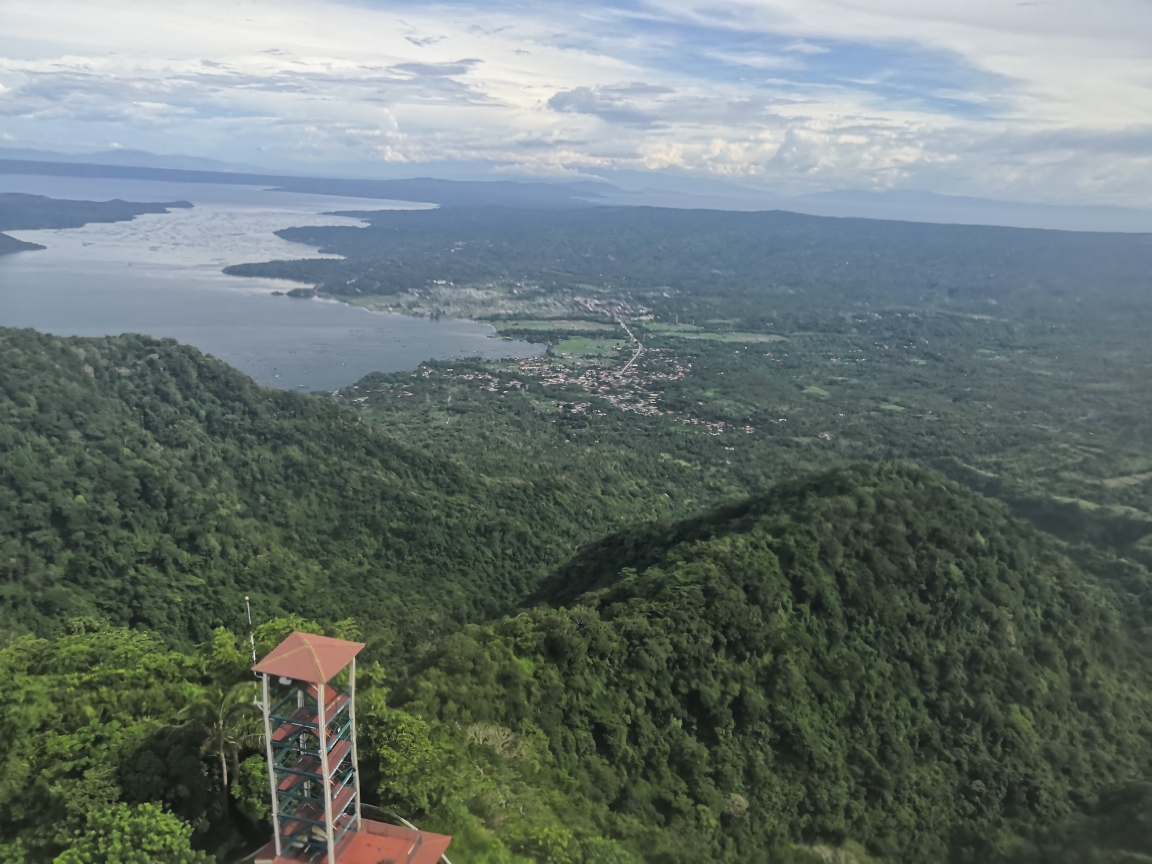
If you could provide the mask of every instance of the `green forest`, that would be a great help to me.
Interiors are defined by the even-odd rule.
[[[695,502],[677,503],[696,471],[643,474],[642,458],[602,463],[558,442],[556,461],[433,458],[427,444],[394,436],[362,410],[320,398],[265,389],[189,347],[140,337],[71,340],[11,329],[3,334],[5,678],[17,688],[4,705],[2,848],[8,861],[113,861],[116,843],[156,843],[153,861],[231,860],[260,836],[267,813],[263,768],[244,695],[252,688],[242,630],[243,594],[255,597],[262,653],[293,628],[367,639],[363,767],[374,804],[454,835],[458,860],[575,862],[810,861],[1048,860],[1057,849],[1086,848],[1106,861],[1152,850],[1138,828],[1110,829],[1118,813],[1146,814],[1149,761],[1148,573],[1138,562],[1098,550],[1080,567],[1067,546],[1011,515],[1004,505],[909,463],[861,464],[776,484],[768,492],[708,510],[705,499],[730,499],[739,484],[722,477]]]
[[[1148,812],[1149,712],[1146,628],[1128,587],[1086,575],[1049,539],[993,502],[918,467],[888,463],[843,469],[782,485],[771,493],[691,520],[627,533],[591,547],[540,587],[556,600],[448,635],[404,667],[371,665],[361,695],[362,768],[372,803],[455,835],[460,860],[579,862],[819,860],[832,852],[856,861],[1043,860],[1068,847],[1067,831],[1102,860],[1129,861],[1152,840],[1129,816]],[[5,736],[1,786],[5,860],[112,861],[109,839],[154,843],[156,860],[189,861],[243,847],[267,815],[263,757],[257,753],[246,640],[220,627],[193,652],[175,651],[154,635],[82,617],[64,621],[47,636],[14,636],[0,652],[0,665],[14,688],[3,704]],[[265,621],[256,632],[262,654],[292,629],[322,629],[296,616]],[[325,627],[336,636],[359,636],[354,619]]]
[[[346,257],[233,267],[235,273],[287,277],[366,308],[487,320],[503,335],[547,344],[539,359],[432,361],[313,395],[269,389],[191,346],[135,334],[93,339],[0,329],[0,668],[10,685],[0,739],[0,862],[232,862],[255,850],[269,834],[266,770],[253,715],[244,597],[251,597],[260,655],[295,628],[367,642],[358,687],[367,803],[453,837],[454,864],[688,864],[701,861],[797,864],[1131,864],[1152,859],[1152,459],[1146,330],[1149,238],[619,207],[528,211],[446,209],[362,215],[369,227],[296,228],[280,233]]]
[[[69,616],[93,615],[119,625],[145,628],[187,648],[207,638],[215,627],[234,623],[242,596],[250,595],[264,616],[306,609],[323,618],[339,618],[353,608],[377,623],[380,638],[405,641],[499,613],[520,600],[583,539],[596,536],[615,521],[647,514],[633,501],[634,485],[622,480],[601,509],[590,509],[582,483],[561,477],[528,485],[515,476],[494,475],[408,444],[332,402],[264,388],[237,371],[184,345],[134,336],[93,340],[59,339],[29,331],[7,330],[0,341],[0,570],[5,588],[0,614],[6,627],[44,633]],[[534,530],[542,517],[554,527],[547,534]]]
[[[232,270],[242,275],[273,275],[318,282],[329,294],[384,294],[424,287],[431,278],[462,284],[501,278],[535,281],[544,286],[602,285],[641,292],[668,288],[686,297],[759,295],[778,287],[808,288],[808,297],[797,299],[811,304],[813,289],[855,301],[924,303],[950,297],[958,301],[1000,299],[1031,288],[1059,292],[1142,286],[1150,249],[1146,235],[1102,234],[817,217],[779,211],[749,213],[655,208],[605,207],[543,211],[493,207],[456,207],[417,211],[340,212],[366,220],[369,227],[307,227],[284,229],[279,236],[347,257],[242,265]]]

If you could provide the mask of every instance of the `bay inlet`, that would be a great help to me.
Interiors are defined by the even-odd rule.
[[[479,356],[487,359],[536,356],[545,346],[497,338],[491,325],[459,319],[433,320],[369,311],[335,301],[276,296],[300,285],[273,280],[232,277],[221,272],[225,266],[254,261],[323,257],[316,250],[275,237],[275,230],[296,225],[356,225],[357,219],[320,215],[331,210],[420,209],[429,205],[272,191],[253,187],[29,176],[0,176],[0,190],[79,200],[192,201],[194,208],[140,216],[130,221],[56,230],[8,231],[10,235],[48,248],[0,256],[0,326],[27,327],[59,335],[100,336],[132,332],[177,339],[223,360],[268,386],[306,391],[331,390],[351,384],[369,372],[413,369],[423,360]]]

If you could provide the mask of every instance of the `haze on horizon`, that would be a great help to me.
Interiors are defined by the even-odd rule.
[[[941,0],[766,0],[700,3],[671,0],[579,4],[353,2],[200,2],[192,4],[7,0],[0,9],[0,147],[85,152],[122,148],[181,154],[287,171],[368,176],[607,178],[658,173],[687,179],[720,180],[787,195],[826,191],[910,189],[1049,204],[1152,208],[1152,4],[1138,0],[1115,0],[1105,6],[1076,0],[946,3]]]

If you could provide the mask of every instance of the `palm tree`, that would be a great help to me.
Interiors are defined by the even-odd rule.
[[[229,762],[233,763],[233,774],[238,770],[238,757],[240,752],[258,741],[261,733],[260,712],[256,701],[257,689],[255,682],[243,682],[228,689],[215,685],[202,689],[197,698],[183,708],[178,717],[186,722],[195,724],[205,730],[205,738],[201,746],[201,753],[219,756],[225,797],[229,787]]]

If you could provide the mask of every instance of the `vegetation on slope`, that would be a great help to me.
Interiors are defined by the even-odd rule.
[[[491,864],[621,864],[769,860],[794,864],[840,861],[1133,861],[1152,851],[1146,820],[1152,716],[1146,636],[1123,623],[1124,592],[1077,570],[1045,536],[1008,516],[1003,506],[907,464],[857,466],[792,482],[765,495],[673,526],[615,535],[575,558],[548,586],[561,605],[535,608],[445,637],[405,674],[390,676],[365,658],[358,688],[362,769],[367,801],[456,836],[454,859]],[[201,850],[228,860],[268,831],[263,756],[244,703],[252,688],[246,642],[221,628],[190,657],[143,633],[75,618],[48,640],[26,634],[0,649],[0,672],[10,684],[0,717],[6,732],[0,747],[0,861],[122,861],[108,850],[125,838],[146,837],[172,861],[195,861]],[[291,630],[316,626],[295,617],[265,622],[256,631],[257,650],[263,655]],[[227,735],[199,720],[202,706],[229,706]],[[350,621],[328,630],[346,638],[359,635]]]
[[[430,458],[379,432],[348,411],[316,399],[262,388],[236,371],[175,342],[128,336],[98,340],[56,339],[26,331],[5,331],[0,348],[0,577],[4,585],[3,621],[42,632],[54,622],[76,614],[92,614],[159,632],[178,641],[201,641],[220,623],[237,623],[245,593],[254,596],[264,614],[287,609],[340,618],[351,607],[390,620],[402,620],[413,596],[434,594],[444,615],[471,616],[520,595],[550,557],[547,543],[524,530],[519,497],[449,461]]]
[[[958,316],[876,315],[841,334],[826,331],[789,334],[786,342],[765,346],[682,340],[645,334],[646,351],[625,376],[617,374],[631,352],[609,361],[552,357],[524,364],[447,361],[424,363],[417,374],[371,375],[336,397],[393,435],[434,452],[448,452],[489,474],[513,473],[525,479],[601,471],[637,489],[636,517],[682,517],[739,497],[756,494],[793,475],[865,459],[909,458],[1010,504],[1014,511],[1064,540],[1083,542],[1141,566],[1152,565],[1152,406],[1140,396],[1140,382],[1152,371],[1137,326],[1110,328],[1085,316],[1075,326],[966,320]],[[633,404],[650,397],[656,413],[623,411],[609,400]],[[608,387],[582,385],[577,376],[607,375]],[[670,361],[686,371],[668,381]]]
[[[0,724],[5,730],[0,747],[0,860],[14,862],[50,860],[57,851],[97,839],[105,815],[116,821],[112,808],[155,802],[190,822],[218,816],[207,765],[202,762],[195,730],[165,731],[202,677],[192,658],[164,649],[154,636],[125,630],[109,630],[92,621],[76,620],[50,642],[29,636],[14,639],[0,651],[0,671],[6,683],[5,699],[0,704]],[[95,838],[86,830],[93,815]]]
[[[861,841],[876,855],[903,862],[1013,851],[1021,838],[1063,822],[1107,787],[1145,775],[1152,757],[1149,671],[1142,639],[1125,628],[1118,593],[1079,570],[1034,529],[1009,517],[1004,507],[913,466],[858,466],[786,485],[770,495],[665,530],[615,536],[580,556],[559,574],[552,590],[571,606],[522,612],[491,627],[471,627],[446,639],[397,693],[407,709],[452,723],[503,725],[524,736],[543,735],[577,797],[606,807],[604,831],[660,853],[652,860],[750,860],[785,842]]]
[[[251,698],[253,690],[247,642],[221,628],[191,656],[172,651],[151,635],[75,618],[49,640],[26,634],[0,649],[0,671],[9,683],[0,715],[6,733],[0,741],[0,858],[4,864],[135,864],[140,861],[186,864],[208,860],[232,861],[264,843],[270,833],[267,774]],[[380,817],[379,804],[454,835],[453,859],[498,864],[639,864],[640,857],[602,835],[589,815],[589,805],[557,786],[546,743],[477,724],[465,729],[388,708],[381,668],[362,662],[357,686],[360,765],[368,815]],[[263,656],[293,629],[318,631],[313,623],[291,617],[264,622],[255,632],[256,649]],[[346,638],[358,635],[346,621],[330,632]]]
[[[563,387],[555,375],[528,400],[570,428],[581,423],[594,441],[609,424],[636,443],[628,471],[640,476],[673,469],[670,459],[706,467],[678,498],[714,505],[726,495],[753,494],[794,473],[857,459],[911,458],[1004,501],[1058,536],[1082,539],[1152,565],[1152,417],[1141,387],[1152,370],[1145,342],[1152,243],[1142,236],[819,218],[786,213],[727,213],[618,208],[528,213],[494,209],[361,213],[371,226],[290,228],[282,234],[342,254],[346,258],[247,265],[235,271],[301,279],[345,300],[374,308],[491,318],[505,335],[551,342],[556,353],[572,349],[574,328],[600,328],[599,356],[553,357],[571,373]],[[388,428],[475,458],[494,438],[533,454],[554,446],[501,404],[457,380],[424,382],[416,400],[385,399],[402,376],[382,376],[344,398],[369,396],[368,411]],[[619,318],[648,349],[611,393],[570,385],[593,365],[622,368],[635,349],[608,350],[609,340],[625,336]],[[613,396],[652,394],[667,423],[637,418],[592,420]],[[665,426],[689,421],[754,427],[755,433],[723,441],[733,456]],[[691,369],[679,380],[654,380],[668,359]],[[531,376],[492,363],[486,372],[529,385]],[[470,440],[466,427],[482,415],[485,438]],[[467,398],[473,413],[465,417],[458,403]]]
[[[504,279],[507,296],[536,292],[565,320],[522,328],[557,343],[579,325],[616,339],[619,313],[649,347],[627,376],[589,393],[576,376],[622,365],[632,347],[532,374],[501,364],[428,364],[415,374],[371,376],[331,401],[266,390],[193,349],[135,336],[90,341],[0,332],[0,623],[9,633],[0,668],[17,685],[4,711],[0,785],[0,860],[83,860],[127,838],[151,836],[172,860],[196,860],[195,848],[224,855],[264,829],[262,758],[250,742],[214,753],[197,718],[212,704],[242,705],[248,659],[231,634],[248,593],[260,618],[299,610],[348,635],[352,613],[375,658],[419,660],[392,677],[366,666],[361,717],[367,787],[375,802],[454,834],[461,861],[583,864],[753,859],[827,861],[836,853],[891,860],[1135,861],[1150,853],[1147,633],[1152,632],[1152,490],[1146,400],[1131,398],[1147,367],[1139,315],[1147,239],[846,222],[771,214],[681,215],[603,210],[557,215],[373,215],[373,229],[302,229],[290,235],[341,249],[350,260],[278,264],[286,275],[323,282],[329,293],[423,291],[436,279]],[[683,523],[676,520],[822,465],[897,455],[935,464],[1083,545],[1061,548],[988,501],[910,466],[857,467],[803,480]],[[650,394],[658,412],[639,415],[612,406]],[[261,650],[274,643],[297,620],[265,625]],[[594,542],[624,523],[663,520]],[[75,615],[156,631],[159,639]],[[195,657],[171,651],[203,641]]]
[[[425,452],[379,430],[352,410],[313,397],[263,388],[233,369],[184,345],[135,336],[100,339],[61,339],[26,331],[4,330],[0,343],[0,624],[45,634],[69,616],[92,615],[157,632],[183,645],[204,640],[217,625],[238,625],[245,595],[252,595],[261,616],[297,611],[328,621],[360,614],[370,635],[407,650],[436,633],[510,609],[576,548],[629,519],[661,513],[647,492],[628,476],[520,476],[515,467],[476,466]]]

